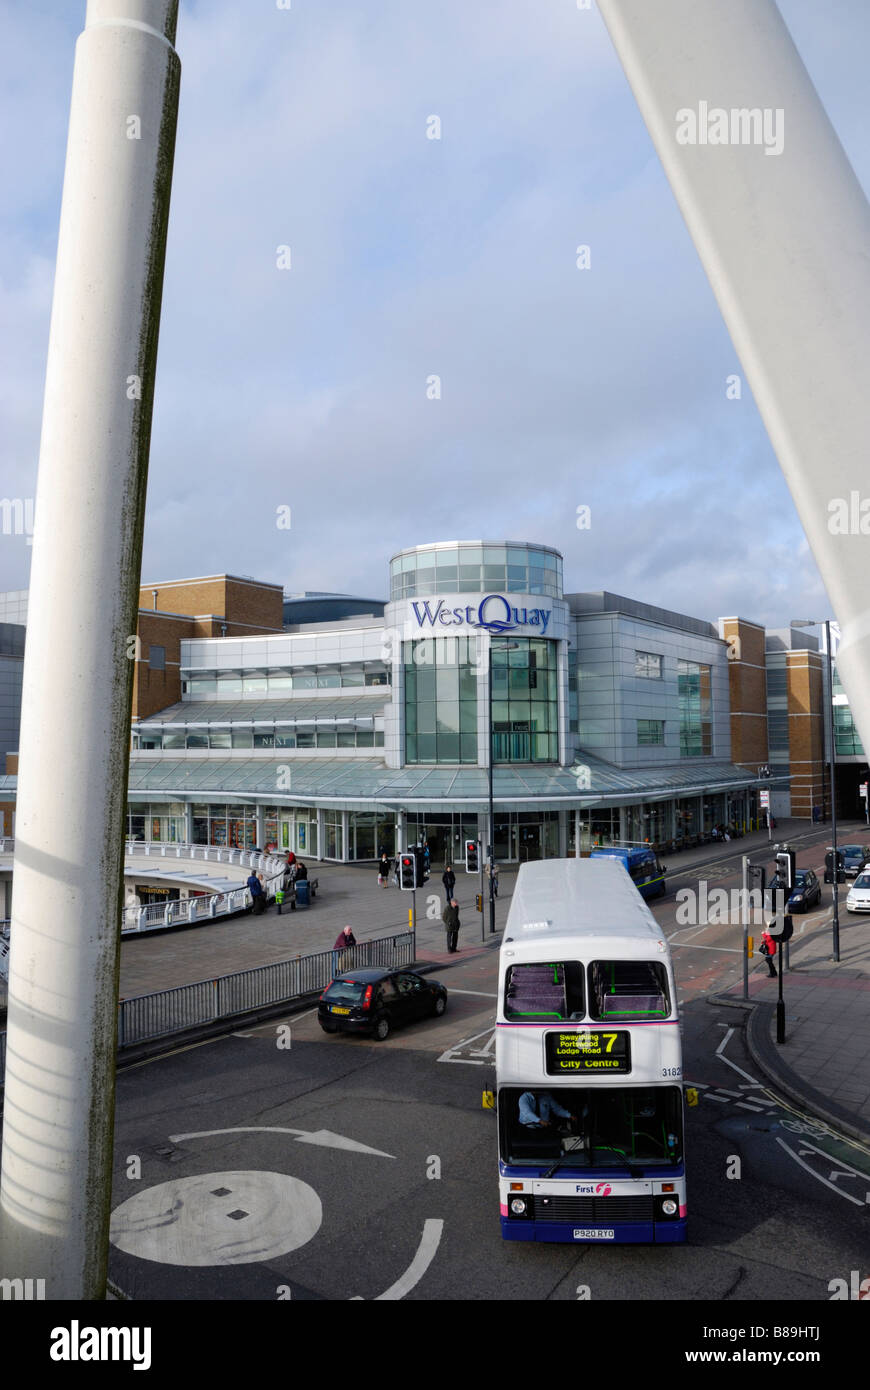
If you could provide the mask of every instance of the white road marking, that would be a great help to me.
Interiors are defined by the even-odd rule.
[[[705,1098],[713,1100],[724,1104],[728,1104],[730,1103],[727,1098],[723,1096],[717,1095],[711,1092]]]
[[[733,1027],[729,1026],[725,1036],[716,1051],[716,1055],[724,1062],[731,1067],[741,1075],[749,1082],[755,1083],[755,1079],[751,1075],[730,1059],[724,1056],[724,1049],[729,1041],[735,1030]]]
[[[862,1206],[866,1203],[841,1190],[814,1170],[780,1138],[776,1135],[776,1142],[808,1173],[840,1196],[856,1205]]]
[[[763,1113],[763,1108],[743,1101],[736,1101],[735,1104],[741,1108],[745,1108],[753,1113]]]
[[[481,997],[497,999],[499,994],[479,991],[468,990],[451,987],[450,994],[458,994],[471,995]]]
[[[241,1133],[275,1133],[291,1135],[299,1142],[389,1158],[396,1157],[326,1130],[311,1132],[284,1127],[268,1126],[246,1126],[174,1135],[169,1136],[171,1142],[178,1143],[187,1140]]]
[[[720,946],[709,946],[698,943],[690,942],[678,943],[674,943],[673,949],[704,949],[728,953],[733,953],[742,954],[741,948],[731,948]]]
[[[388,1289],[374,1301],[399,1301],[419,1282],[434,1258],[443,1232],[444,1221],[440,1219],[427,1219],[424,1224],[423,1234],[417,1251],[407,1271]],[[363,1301],[360,1295],[349,1301]]]
[[[491,1033],[494,1037],[494,1029],[488,1028],[477,1034],[462,1040],[445,1050],[436,1060],[440,1062],[447,1062],[478,1065],[488,1065],[483,1060],[475,1060],[471,1057],[459,1057],[454,1054],[481,1038],[488,1037]],[[483,1055],[478,1049],[478,1057]]]

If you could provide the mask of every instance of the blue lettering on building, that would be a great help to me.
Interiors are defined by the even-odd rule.
[[[473,605],[448,609],[440,598],[434,607],[427,599],[412,605],[419,626],[439,624],[445,626],[464,624],[493,633],[512,631],[523,626],[539,627],[542,633],[546,633],[552,610],[520,608],[512,607],[506,598],[498,593],[484,596],[476,610]]]

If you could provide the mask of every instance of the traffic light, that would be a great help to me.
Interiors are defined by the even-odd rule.
[[[400,856],[400,888],[404,891],[412,891],[416,886],[416,858],[412,851],[407,851]]]
[[[824,882],[827,884],[833,884],[834,880],[834,853],[832,848],[829,848],[825,856],[825,865]],[[845,870],[845,864],[843,852],[837,849],[837,883],[845,883],[846,879]]]
[[[776,867],[776,873],[782,887],[789,893],[794,889],[796,881],[796,852],[792,850],[782,850],[775,855]]]
[[[478,841],[466,839],[465,844],[465,860],[466,872],[476,874],[479,872],[478,850]]]
[[[425,883],[428,877],[425,866],[425,855],[422,847],[416,846],[413,851],[415,862],[415,887],[422,887]]]

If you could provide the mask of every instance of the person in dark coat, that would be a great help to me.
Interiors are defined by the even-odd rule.
[[[383,852],[378,864],[378,881],[380,886],[387,889],[389,885],[390,869],[390,860],[386,853],[387,852]]]
[[[458,949],[458,935],[460,927],[458,904],[455,899],[451,899],[447,904],[442,914],[442,920],[445,926],[447,938],[447,948],[449,953],[455,953]]]
[[[307,867],[301,861],[297,861],[296,866],[296,873],[295,877],[296,881],[308,879]]]
[[[247,880],[247,886],[251,894],[253,915],[258,915],[263,912],[266,904],[265,895],[262,882],[259,876],[253,870]]]
[[[444,886],[447,904],[451,902],[455,888],[456,878],[451,866],[448,864],[442,877],[442,882]]]

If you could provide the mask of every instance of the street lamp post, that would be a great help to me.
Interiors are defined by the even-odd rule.
[[[488,790],[489,799],[488,826],[489,901],[490,933],[495,934],[495,889],[494,866],[494,812],[493,789],[493,654],[492,636],[490,636],[488,651]],[[501,644],[501,650],[517,649],[519,642],[507,641]]]
[[[816,621],[804,620],[791,622],[791,627],[802,628],[824,625],[826,637],[828,682],[827,709],[828,732],[830,748],[830,778],[832,859],[833,915],[833,960],[840,961],[838,885],[838,863],[835,777],[835,754],[833,700],[833,670],[830,619]]]

